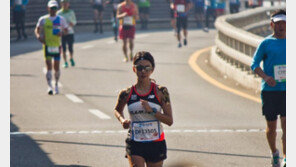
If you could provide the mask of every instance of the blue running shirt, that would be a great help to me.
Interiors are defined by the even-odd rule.
[[[261,42],[254,55],[253,60],[251,67],[252,70],[254,70],[258,67],[260,67],[260,62],[263,61],[263,70],[265,74],[274,78],[278,76],[277,74],[282,73],[280,72],[285,73],[286,65],[286,39],[277,39],[271,35],[267,37]],[[275,87],[270,87],[262,78],[262,82],[261,89],[263,91],[286,91],[286,80],[277,81],[277,83]],[[283,72],[280,70],[284,68]],[[276,70],[276,75],[275,73]]]

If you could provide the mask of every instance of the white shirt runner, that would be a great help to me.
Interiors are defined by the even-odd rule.
[[[160,138],[160,128],[159,121],[144,121],[140,122],[132,122],[132,139],[135,141],[141,142],[145,142],[157,140]]]

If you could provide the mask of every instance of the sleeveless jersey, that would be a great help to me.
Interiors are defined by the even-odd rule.
[[[134,17],[133,15],[135,8],[134,4],[132,2],[128,7],[124,1],[123,4],[121,7],[121,9],[122,13],[126,12],[127,14],[127,16],[123,17],[125,18],[120,19],[120,25],[123,25],[134,26],[136,23],[135,15]]]
[[[131,124],[128,137],[135,141],[140,142],[145,142],[160,141],[164,140],[164,135],[163,128],[160,121],[156,119],[153,115],[147,112],[143,107],[140,101],[140,99],[146,100],[150,106],[152,108],[158,112],[161,112],[161,104],[156,92],[156,84],[152,82],[151,81],[151,86],[149,91],[148,93],[144,95],[140,95],[136,90],[135,86],[132,86],[130,94],[127,102],[129,115],[130,115]]]
[[[61,37],[56,35],[57,34],[61,31],[61,26],[60,17],[57,16],[55,20],[51,21],[48,16],[45,20],[44,26],[45,38],[45,43],[47,46],[58,47],[60,46],[60,41]]]

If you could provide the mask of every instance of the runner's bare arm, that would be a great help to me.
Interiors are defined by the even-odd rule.
[[[125,119],[124,116],[123,112],[124,108],[127,103],[128,97],[130,93],[131,89],[132,88],[128,88],[124,90],[123,90],[119,93],[117,103],[114,110],[114,114],[115,116],[120,122],[123,126],[123,128],[127,129],[129,126],[130,121]]]
[[[117,12],[117,16],[116,14],[117,19],[121,19],[127,15],[127,13],[126,12],[122,12],[122,4],[119,4],[118,7]]]
[[[38,40],[42,43],[44,44],[44,40],[41,33],[41,27],[36,27],[34,33],[35,31],[35,35]]]
[[[161,113],[159,113],[155,114],[155,117],[160,121],[170,126],[173,124],[173,118],[171,105],[169,93],[167,88],[162,86],[158,86],[157,89],[157,94],[160,99],[161,103],[161,106],[163,110],[163,114]]]

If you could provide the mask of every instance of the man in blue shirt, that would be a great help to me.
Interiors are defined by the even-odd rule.
[[[266,38],[261,42],[254,55],[253,61],[251,66],[252,70],[262,78],[261,97],[262,101],[262,112],[265,117],[267,124],[266,134],[269,146],[272,153],[272,163],[271,161],[273,167],[280,167],[279,151],[276,147],[276,138],[277,118],[279,114],[280,116],[283,135],[282,134],[283,157],[284,157],[283,164],[284,167],[286,163],[286,14],[285,10],[277,10],[271,17],[271,28],[273,29],[274,33]],[[260,66],[261,61],[263,61],[263,70]]]
[[[21,31],[22,29],[22,34],[25,39],[27,38],[27,36],[25,32],[25,15],[26,5],[28,4],[28,0],[11,0],[10,3],[10,5],[13,10],[13,21],[15,24],[16,30],[18,35],[16,41],[17,39],[17,41],[21,39]]]

